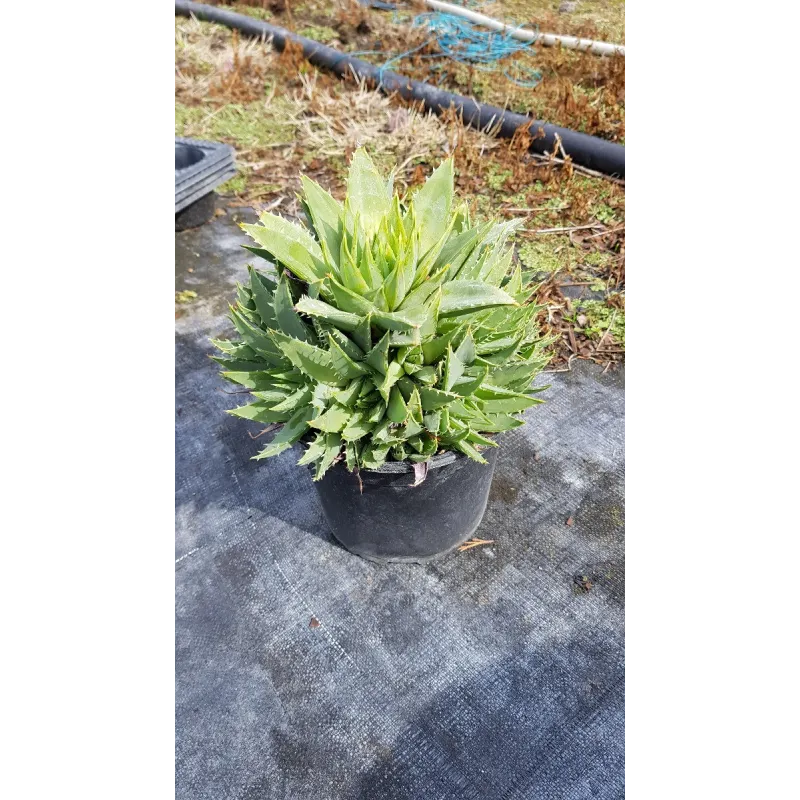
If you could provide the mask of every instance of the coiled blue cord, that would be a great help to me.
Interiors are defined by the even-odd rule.
[[[393,64],[416,53],[434,42],[438,45],[440,53],[420,55],[419,58],[439,58],[444,56],[454,61],[470,65],[482,71],[497,72],[496,61],[523,52],[534,55],[533,42],[526,42],[513,38],[510,31],[490,31],[482,30],[465,18],[442,12],[430,12],[417,15],[411,24],[416,27],[427,27],[432,34],[430,38],[415,48],[394,56],[379,67],[379,76]],[[503,73],[508,80],[523,88],[532,88],[539,84],[542,78],[541,71],[517,63],[517,69],[526,74],[527,79],[512,75],[504,68]],[[349,55],[381,55],[383,51],[360,51]]]
[[[469,20],[458,16],[442,12],[431,12],[418,15],[413,21],[413,25],[418,27],[427,26],[442,53],[454,61],[474,65],[482,71],[495,72],[497,68],[489,66],[502,59],[523,52],[534,55],[533,43],[522,41],[511,36],[511,31],[488,31],[481,29]],[[517,66],[530,76],[525,80],[511,75],[504,69],[504,75],[519,86],[533,88],[542,80],[540,71],[521,65]],[[522,29],[521,25],[515,29]]]

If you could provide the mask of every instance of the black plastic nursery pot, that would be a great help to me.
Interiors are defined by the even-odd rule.
[[[415,487],[413,466],[405,462],[387,462],[378,470],[363,470],[357,475],[348,471],[343,461],[334,465],[320,481],[315,482],[325,515],[334,536],[346,549],[369,560],[381,562],[426,562],[450,552],[469,539],[481,523],[486,507],[497,457],[496,448],[481,452],[488,463],[483,465],[460,454],[446,453],[431,458],[426,479]]]

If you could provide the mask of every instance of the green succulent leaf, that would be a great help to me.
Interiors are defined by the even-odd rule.
[[[298,465],[307,465],[318,461],[323,458],[326,450],[326,434],[320,432],[309,445],[303,455],[298,461]]]
[[[267,372],[259,371],[249,371],[243,372],[229,371],[225,371],[220,374],[224,379],[242,386],[248,389],[253,390],[265,391],[271,388],[273,384],[272,376]]]
[[[362,453],[362,465],[364,469],[374,470],[378,469],[385,463],[391,446],[387,444],[379,444],[374,442],[366,447]]]
[[[442,316],[470,313],[487,308],[506,305],[518,305],[514,299],[501,289],[486,284],[479,281],[464,281],[460,280],[444,284],[442,288],[442,298],[440,312]]]
[[[325,242],[328,252],[332,254],[339,252],[341,242],[343,209],[342,204],[337,201],[324,189],[305,175],[301,175],[301,181],[305,203],[310,215],[314,230],[320,242]]]
[[[303,386],[290,395],[278,402],[272,407],[273,411],[293,411],[309,403],[312,396],[312,392],[311,388],[307,386]]]
[[[274,297],[274,317],[277,322],[277,326],[287,335],[306,342],[311,342],[314,338],[311,332],[295,311],[289,285],[289,279],[283,274],[279,281]]]
[[[440,428],[441,420],[441,411],[433,411],[435,412],[430,412],[424,415],[424,425],[426,429],[433,433],[438,433]]]
[[[443,391],[427,387],[420,387],[419,392],[423,411],[433,411],[459,399],[459,395],[452,393]]]
[[[394,361],[388,363],[388,368],[385,376],[383,376],[383,380],[375,384],[383,400],[388,403],[391,389],[403,375],[403,370],[401,365]]]
[[[291,412],[279,412],[273,411],[267,403],[261,402],[256,402],[227,411],[230,415],[266,424],[286,422],[291,416]]]
[[[258,243],[262,249],[278,262],[287,268],[297,277],[308,284],[321,279],[325,276],[326,269],[321,248],[315,239],[304,229],[280,216],[272,214],[265,214],[260,217],[259,225],[243,224],[239,226]]]
[[[349,472],[353,472],[358,469],[360,448],[357,442],[347,442],[345,450],[346,466]]]
[[[331,276],[328,278],[327,285],[331,300],[335,305],[340,310],[354,314],[360,318],[373,313],[376,309],[373,303],[349,289]]]
[[[335,434],[327,434],[325,438],[325,449],[323,454],[318,463],[316,472],[314,478],[315,482],[321,480],[326,472],[333,464],[341,454],[342,443],[339,437]]]
[[[421,233],[420,241],[422,255],[426,254],[433,246],[439,242],[447,230],[450,222],[453,197],[453,159],[449,158],[442,162],[425,183],[413,196],[412,201],[418,226]]]
[[[278,454],[288,449],[303,436],[307,429],[307,424],[313,410],[307,406],[296,411],[283,426],[273,439],[258,455],[254,456],[254,460],[258,460]]]
[[[390,420],[396,423],[402,423],[406,420],[408,413],[407,407],[402,395],[398,387],[394,386],[391,390],[388,403],[387,414]]]
[[[263,325],[270,327],[274,327],[276,323],[273,292],[269,290],[259,277],[254,269],[251,265],[249,268],[251,293],[256,309]]]
[[[388,357],[389,351],[389,342],[390,336],[387,331],[381,339],[369,352],[365,358],[365,362],[371,366],[376,371],[384,376],[388,371],[388,367],[389,361]]]
[[[523,394],[486,384],[475,392],[475,396],[483,400],[482,407],[488,413],[497,413],[502,412],[509,413],[522,411],[534,405],[540,404],[545,401]]]
[[[307,296],[303,296],[295,306],[296,310],[313,317],[317,317],[345,331],[355,331],[360,321],[359,317],[348,312],[342,311],[321,300],[311,298]]]
[[[354,214],[358,215],[366,230],[372,231],[377,228],[383,218],[390,211],[392,199],[391,186],[380,174],[364,149],[360,147],[354,154],[350,166],[347,183],[347,196]]]
[[[347,425],[351,418],[352,414],[349,409],[335,404],[321,415],[309,420],[308,425],[319,430],[331,433],[342,431]]]
[[[352,381],[348,386],[343,389],[337,390],[333,395],[333,399],[339,404],[348,408],[352,408],[357,401],[364,382],[361,378]]]
[[[342,431],[342,438],[346,441],[350,442],[358,440],[370,433],[375,426],[375,423],[370,422],[368,418],[369,416],[365,411],[356,411],[350,418],[346,426]]]
[[[271,331],[271,336],[284,355],[303,373],[308,375],[321,383],[339,386],[345,382],[332,365],[331,357],[328,351],[298,340],[294,339],[276,331]]]
[[[377,399],[375,403],[370,408],[366,418],[368,422],[375,424],[379,423],[383,419],[386,412],[386,405],[383,400]]]
[[[444,368],[443,387],[445,391],[450,391],[456,382],[463,374],[465,366],[461,360],[453,351],[450,345],[448,345],[446,358],[444,364]]]
[[[242,337],[243,341],[251,347],[257,353],[271,362],[269,363],[274,363],[273,360],[277,356],[280,362],[280,352],[271,340],[269,335],[259,328],[250,323],[239,311],[231,307],[230,312],[230,316],[237,330]]]
[[[329,350],[332,367],[343,380],[349,380],[360,377],[368,372],[366,367],[350,358],[336,342],[330,334],[328,340]]]
[[[487,462],[480,454],[474,446],[465,439],[461,439],[461,440],[453,442],[453,447],[466,455],[471,459],[482,464],[486,464]]]

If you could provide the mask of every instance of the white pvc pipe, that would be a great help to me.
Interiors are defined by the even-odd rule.
[[[537,41],[544,45],[553,46],[560,44],[566,48],[586,51],[599,55],[625,55],[625,46],[564,35],[547,33],[539,33],[508,25],[500,21],[457,5],[437,0],[425,0],[426,4],[435,10],[463,17],[485,27],[500,31],[507,31],[513,37],[523,41]]]

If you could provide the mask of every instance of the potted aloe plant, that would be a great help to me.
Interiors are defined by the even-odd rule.
[[[518,221],[472,223],[466,206],[453,203],[453,160],[445,160],[419,190],[402,200],[393,192],[392,178],[384,179],[363,149],[353,156],[343,204],[304,175],[302,204],[308,223],[307,229],[274,214],[263,214],[258,224],[240,226],[257,244],[246,248],[275,265],[266,272],[249,267],[249,285],[238,287],[238,300],[230,315],[240,340],[215,340],[223,377],[249,390],[254,401],[229,413],[280,429],[255,459],[265,459],[302,442],[306,449],[298,463],[312,468],[324,512],[336,538],[351,551],[374,560],[423,561],[454,549],[472,535],[484,514],[496,459],[496,435],[524,424],[519,413],[539,402],[530,383],[547,361],[527,278],[512,262],[513,250],[508,243]]]

